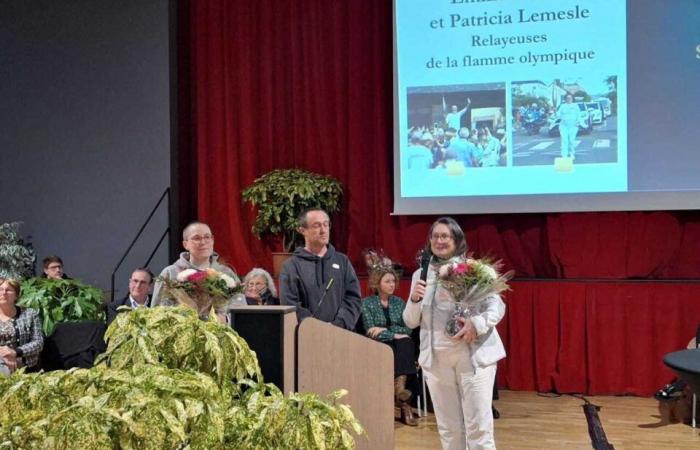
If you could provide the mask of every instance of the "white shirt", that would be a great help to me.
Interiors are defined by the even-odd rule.
[[[148,307],[148,295],[144,304],[141,304],[136,301],[131,295],[129,295],[129,299],[131,308],[134,309],[141,307]]]
[[[458,131],[461,127],[461,118],[465,113],[469,107],[465,107],[465,108],[457,112],[451,112],[446,115],[446,121],[448,128],[452,128]]]
[[[572,127],[577,126],[579,118],[581,112],[578,105],[574,103],[562,103],[559,107],[557,113],[558,116],[561,120],[561,125],[567,127]]]

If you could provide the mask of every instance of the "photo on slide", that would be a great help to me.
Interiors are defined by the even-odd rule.
[[[527,166],[552,165],[557,157],[572,158],[575,165],[614,163],[618,162],[617,93],[617,76],[611,75],[598,77],[593,76],[564,79],[520,81],[512,83],[511,94],[512,116],[512,160],[513,166]]]
[[[446,170],[447,175],[463,175],[466,169],[489,167],[505,167],[508,161],[507,146],[506,96],[505,83],[487,83],[463,85],[416,87],[408,87],[407,92],[407,117],[408,127],[401,147],[401,162],[403,170],[409,171],[433,169],[437,170]]]

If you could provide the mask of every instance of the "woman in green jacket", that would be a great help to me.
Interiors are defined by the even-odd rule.
[[[398,281],[398,277],[391,263],[372,265],[368,263],[369,274],[368,287],[374,292],[372,296],[365,298],[362,303],[362,320],[367,336],[384,343],[392,348],[394,356],[395,394],[395,407],[399,409],[401,421],[407,425],[416,427],[417,423],[409,403],[412,393],[405,388],[407,376],[416,374],[415,346],[410,336],[412,330],[404,324],[402,316],[405,304],[403,300],[393,295]]]

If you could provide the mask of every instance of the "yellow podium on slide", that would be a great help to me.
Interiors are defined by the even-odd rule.
[[[573,158],[569,157],[556,157],[554,161],[554,167],[557,172],[573,172]]]
[[[461,176],[465,174],[465,167],[463,161],[448,160],[445,164],[447,171],[447,176]]]

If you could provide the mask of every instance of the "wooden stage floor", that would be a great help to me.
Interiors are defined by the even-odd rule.
[[[499,450],[545,450],[549,449],[584,450],[592,449],[585,415],[582,408],[583,400],[567,395],[557,397],[541,396],[534,392],[500,391],[500,400],[494,402],[501,413],[501,418],[495,421],[496,445]],[[700,449],[700,428],[694,429],[688,425],[676,423],[670,424],[662,421],[657,401],[652,398],[644,398],[625,396],[602,396],[598,397],[586,397],[590,402],[601,407],[599,416],[608,441],[617,450]],[[427,418],[422,418],[418,427],[410,427],[395,422],[395,449],[406,450],[419,450],[441,449],[434,416],[430,413]]]

